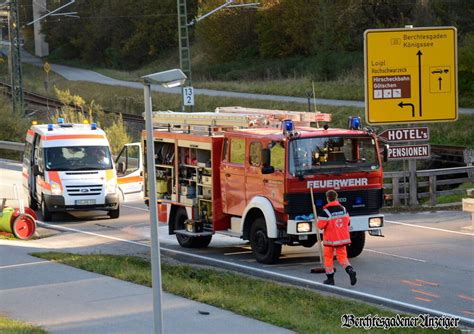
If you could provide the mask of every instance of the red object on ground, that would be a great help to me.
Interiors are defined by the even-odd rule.
[[[36,230],[36,221],[31,215],[24,213],[26,214],[19,214],[16,218],[12,219],[12,231],[16,238],[24,240],[29,239],[33,236]]]

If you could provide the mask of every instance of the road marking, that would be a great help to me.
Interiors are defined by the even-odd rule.
[[[422,284],[409,281],[410,280],[401,280],[401,283],[405,284],[412,285],[420,287],[422,286]]]
[[[383,252],[377,251],[370,249],[364,249],[364,251],[372,252],[375,253],[390,256],[399,258],[406,259],[419,262],[425,263],[428,261],[414,258],[397,255]]]
[[[434,286],[439,286],[439,284],[431,282],[426,281],[419,279],[415,279],[415,281],[420,282],[420,283]]]
[[[149,209],[141,208],[128,205],[123,205],[123,204],[120,206],[124,207],[138,210],[142,211],[149,212]]]
[[[58,225],[45,223],[46,222],[37,221],[37,225],[48,228],[59,229],[61,230],[75,232],[90,235],[104,238],[133,244],[147,247],[151,247],[149,245],[131,240],[124,239],[110,236],[100,234],[91,232],[84,231],[72,228],[61,226]]]
[[[286,279],[298,283],[315,287],[323,287],[327,289],[340,292],[357,297],[362,297],[375,300],[389,304],[405,308],[409,308],[418,311],[416,312],[428,313],[439,316],[448,316],[458,318],[463,322],[469,324],[470,326],[474,326],[474,319],[463,317],[457,315],[436,310],[384,297],[341,287],[326,285],[321,282],[316,282],[312,280],[296,277],[263,269],[250,267],[236,263],[228,262],[223,260],[215,259],[200,255],[185,252],[160,246],[160,249],[175,254],[182,255],[223,265],[230,267],[237,268],[249,272],[253,272]],[[63,227],[38,221],[38,225],[42,225],[46,227],[57,228],[71,231],[105,238],[134,244],[150,248],[150,245],[133,241],[79,230],[70,228]]]
[[[461,294],[457,296],[459,297],[459,298],[468,300],[473,301],[474,301],[474,298],[472,297],[466,296]]]
[[[50,263],[50,261],[37,261],[39,262],[34,262],[26,263],[11,265],[1,266],[0,269],[6,269],[18,267],[27,266],[43,264]]]
[[[417,293],[429,296],[435,298],[439,298],[439,295],[434,294],[420,290],[413,289],[410,291]]]
[[[444,232],[449,233],[457,234],[461,235],[474,236],[474,234],[470,233],[461,232],[448,230],[444,229],[437,228],[425,226],[413,224],[399,222],[386,220],[384,221],[388,223],[394,224],[412,227],[417,228],[427,229],[432,230]]]
[[[420,297],[415,297],[415,299],[427,302],[432,302],[432,300]]]

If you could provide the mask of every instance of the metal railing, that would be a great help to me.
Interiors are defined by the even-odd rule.
[[[429,205],[436,205],[438,196],[445,195],[465,193],[467,189],[445,189],[453,187],[451,185],[459,185],[463,183],[474,182],[474,166],[468,166],[464,167],[460,167],[440,169],[424,170],[420,170],[416,172],[417,180],[418,198],[429,198]],[[386,194],[392,201],[392,206],[398,206],[402,205],[402,199],[405,203],[409,200],[408,187],[409,172],[398,171],[396,172],[388,172],[384,173],[384,179],[391,179],[391,183],[384,184],[384,188],[393,190],[391,194]]]
[[[25,144],[23,143],[14,142],[4,141],[0,141],[0,149],[17,151],[22,152],[24,151],[24,148]]]

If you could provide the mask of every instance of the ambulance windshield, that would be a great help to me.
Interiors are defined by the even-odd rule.
[[[307,175],[315,173],[339,173],[347,171],[369,171],[379,169],[379,160],[377,154],[375,141],[372,137],[362,136],[354,137],[332,136],[330,137],[320,137],[295,139],[289,143],[289,170],[290,174],[297,176]]]
[[[65,171],[94,170],[99,170],[112,169],[112,162],[109,147],[105,146],[73,146],[69,147],[54,147],[46,148],[44,153],[46,170]]]

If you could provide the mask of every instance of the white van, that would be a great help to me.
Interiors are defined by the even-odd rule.
[[[63,120],[59,119],[57,124],[33,125],[27,132],[23,163],[23,184],[29,199],[29,206],[33,209],[40,207],[44,221],[50,221],[54,212],[105,210],[111,218],[118,218],[120,214],[119,199],[119,193],[117,183],[117,177],[112,158],[109,144],[104,131],[98,128],[95,123],[89,124],[64,124]]]

